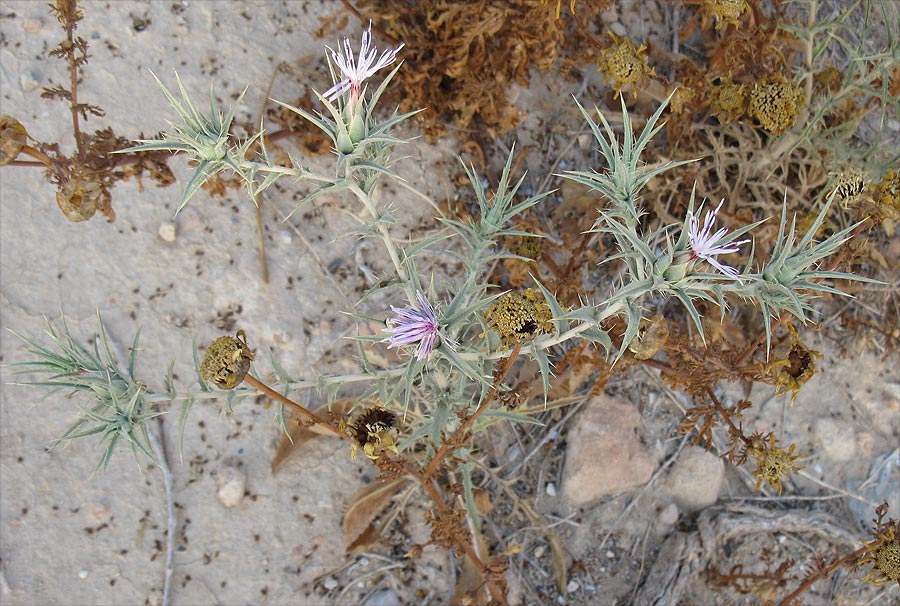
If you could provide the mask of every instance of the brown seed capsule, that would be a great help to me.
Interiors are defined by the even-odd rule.
[[[396,439],[396,425],[397,419],[395,414],[385,409],[378,407],[374,407],[365,409],[354,424],[349,427],[352,436],[356,442],[353,447],[351,456],[355,457],[357,449],[361,447],[366,457],[376,461],[384,450],[389,450],[397,454]]]
[[[244,330],[239,330],[235,337],[225,336],[218,338],[209,345],[200,366],[200,372],[203,379],[211,382],[221,389],[233,389],[241,383],[250,369],[250,364],[254,357],[247,344]]]
[[[2,115],[0,118],[0,166],[6,165],[15,160],[27,142],[28,135],[25,129],[20,122],[8,115]]]

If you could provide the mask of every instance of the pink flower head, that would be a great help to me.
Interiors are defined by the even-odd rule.
[[[690,257],[693,262],[700,257],[724,274],[734,278],[738,275],[738,270],[723,264],[716,260],[716,255],[738,252],[739,245],[750,241],[746,240],[730,242],[726,245],[716,245],[719,241],[723,239],[728,231],[728,227],[723,227],[711,235],[712,228],[718,213],[724,202],[724,198],[714,211],[707,211],[702,231],[699,226],[699,219],[690,212],[688,214],[689,239],[691,251]]]
[[[431,353],[439,336],[448,346],[452,347],[450,340],[440,333],[437,320],[433,309],[422,293],[416,292],[418,305],[401,308],[392,307],[395,316],[387,320],[388,328],[387,332],[392,333],[390,337],[384,340],[390,342],[388,349],[417,343],[416,356],[418,360],[425,360]]]
[[[358,59],[354,60],[353,54],[348,36],[343,38],[343,53],[339,53],[326,46],[331,53],[332,59],[344,77],[322,95],[330,101],[334,101],[349,90],[351,94],[351,100],[359,97],[363,81],[375,74],[379,70],[393,63],[396,59],[397,53],[403,48],[404,44],[393,50],[385,50],[376,62],[377,49],[371,46],[371,20],[369,26],[363,33]]]

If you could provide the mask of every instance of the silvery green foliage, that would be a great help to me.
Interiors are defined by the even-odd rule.
[[[68,391],[70,395],[80,395],[90,403],[81,409],[74,424],[60,437],[54,445],[81,437],[99,435],[105,444],[97,469],[106,467],[119,441],[124,439],[137,459],[139,452],[154,462],[145,422],[162,413],[152,411],[146,400],[147,388],[136,380],[134,373],[140,333],[136,334],[126,368],[122,368],[119,360],[114,354],[101,323],[99,333],[90,349],[74,341],[64,321],[60,330],[48,322],[46,333],[52,343],[49,348],[20,336],[34,360],[13,365],[18,374],[34,374],[45,375],[44,379],[26,384],[51,389],[55,392],[61,390]]]
[[[785,310],[806,323],[811,299],[815,292],[844,293],[816,280],[839,279],[873,282],[849,273],[819,270],[818,263],[837,249],[857,225],[852,225],[814,245],[814,239],[832,203],[833,195],[824,204],[816,220],[799,242],[794,242],[795,224],[793,219],[786,234],[786,207],[783,207],[776,247],[770,258],[759,271],[753,272],[749,262],[742,272],[734,270],[729,273],[703,271],[690,221],[694,215],[695,191],[691,191],[687,215],[682,223],[667,225],[652,232],[643,233],[638,220],[644,213],[637,202],[641,190],[652,177],[686,162],[673,162],[653,168],[642,167],[639,154],[662,126],[657,123],[668,99],[650,118],[640,136],[635,141],[630,120],[623,103],[623,141],[620,145],[606,118],[598,111],[603,130],[579,104],[599,146],[599,151],[608,168],[605,172],[571,171],[560,176],[585,184],[602,195],[610,206],[601,210],[592,230],[612,236],[620,251],[605,260],[622,259],[627,269],[623,284],[611,294],[603,305],[625,314],[627,326],[619,356],[637,334],[647,301],[651,296],[674,297],[684,306],[699,333],[703,337],[701,318],[695,304],[698,299],[716,303],[724,315],[726,307],[725,294],[730,293],[760,306],[766,328],[767,348],[771,341],[771,319]],[[729,233],[715,242],[718,246],[729,247],[764,221],[759,221]],[[673,243],[672,233],[679,234]]]
[[[285,175],[318,185],[303,201],[308,202],[325,193],[348,192],[359,202],[361,226],[352,236],[379,239],[395,273],[367,292],[396,303],[403,299],[422,312],[421,295],[428,304],[428,322],[440,327],[441,340],[426,356],[408,355],[404,364],[394,368],[379,368],[368,353],[367,344],[385,340],[385,335],[357,336],[361,374],[339,377],[292,378],[273,360],[284,393],[314,386],[333,398],[344,383],[367,382],[360,400],[371,397],[409,412],[413,428],[399,446],[433,448],[458,421],[458,413],[483,401],[491,388],[495,361],[510,354],[488,328],[482,314],[500,294],[486,280],[493,262],[515,257],[500,245],[501,237],[534,235],[509,228],[515,217],[542,201],[549,193],[540,193],[521,200],[518,191],[525,177],[513,180],[511,152],[494,192],[488,192],[472,167],[465,167],[478,203],[478,216],[471,221],[440,219],[450,233],[438,233],[404,246],[389,232],[396,222],[378,194],[382,177],[403,181],[391,168],[392,152],[403,143],[392,131],[415,112],[381,117],[376,107],[399,64],[368,97],[360,79],[341,93],[317,96],[324,111],[313,113],[281,103],[325,133],[334,145],[335,169],[332,175],[317,174],[296,157],[288,168],[275,165],[267,155],[260,134],[238,143],[228,131],[236,109],[222,111],[212,104],[207,115],[199,114],[177,77],[181,102],[159,83],[182,122],[160,141],[144,141],[132,151],[162,149],[186,153],[198,165],[180,204],[179,211],[207,178],[225,169],[242,178],[253,197]],[[840,292],[817,279],[862,279],[849,274],[820,270],[817,265],[848,237],[853,225],[815,244],[814,240],[831,202],[824,205],[817,221],[795,242],[795,225],[782,214],[777,245],[769,260],[754,272],[750,261],[741,271],[715,263],[705,268],[712,256],[735,249],[758,223],[727,233],[723,228],[712,234],[715,212],[710,212],[701,231],[692,191],[685,221],[650,232],[641,227],[640,194],[651,178],[686,162],[645,167],[639,157],[662,127],[663,102],[637,137],[623,102],[621,142],[601,112],[598,123],[578,104],[594,136],[605,165],[602,171],[571,172],[561,175],[597,190],[605,203],[592,230],[613,240],[618,250],[608,260],[621,259],[626,269],[621,282],[600,301],[564,310],[550,291],[537,284],[553,314],[553,333],[540,335],[521,348],[520,355],[532,359],[539,368],[546,398],[552,366],[548,350],[577,338],[588,339],[618,356],[629,346],[652,302],[674,296],[684,307],[702,336],[703,330],[697,300],[715,303],[724,311],[728,295],[755,302],[761,308],[769,338],[772,317],[786,310],[805,322],[815,292]],[[90,368],[103,373],[98,380],[80,378],[74,359],[88,355],[76,343],[51,331],[51,338],[62,353],[27,342],[37,361],[25,364],[30,371],[60,372],[59,378],[40,384],[64,386],[92,396],[97,403],[63,439],[102,432],[109,442],[102,465],[121,435],[146,454],[143,424],[155,413],[147,412],[147,402],[184,401],[182,419],[194,398],[214,396],[199,379],[200,394],[177,396],[169,374],[164,392],[150,394],[133,377],[133,359],[125,373],[109,361],[89,356]],[[461,260],[462,274],[449,280],[440,297],[419,268],[437,253]],[[473,429],[477,432],[502,419],[534,422],[524,415],[494,407],[479,418]],[[628,326],[618,353],[600,323],[613,316],[624,316]],[[227,392],[230,400],[249,394],[249,390]],[[344,74],[332,70],[336,84]]]

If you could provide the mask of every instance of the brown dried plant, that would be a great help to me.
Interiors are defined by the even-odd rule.
[[[104,128],[89,134],[82,131],[81,120],[88,120],[89,116],[102,117],[105,113],[99,106],[78,101],[78,81],[89,58],[87,40],[75,34],[78,24],[84,16],[75,0],[57,0],[49,7],[65,33],[65,38],[47,54],[68,63],[69,85],[56,85],[44,89],[41,97],[66,102],[70,109],[75,150],[70,156],[63,153],[58,142],[51,143],[35,141],[19,121],[8,115],[0,116],[0,166],[35,166],[44,168],[47,180],[57,188],[57,204],[68,220],[76,222],[89,220],[97,211],[111,221],[115,219],[111,191],[116,182],[136,178],[141,187],[141,178],[145,173],[161,187],[174,183],[174,177],[167,164],[168,154],[161,152],[146,152],[119,154],[112,153],[130,146],[132,142],[128,138],[117,136],[111,128]],[[17,160],[20,155],[30,156],[33,160]]]
[[[555,67],[564,75],[577,65],[587,65],[599,47],[590,26],[612,2],[604,0],[578,4],[572,12],[560,15],[556,3],[543,0],[523,0],[514,4],[503,0],[474,0],[470,2],[455,2],[448,0],[362,0],[354,4],[343,0],[344,5],[363,20],[373,19],[373,29],[389,41],[416,40],[417,44],[407,48],[405,61],[411,67],[398,73],[396,93],[401,109],[428,108],[417,117],[426,136],[432,140],[444,134],[449,123],[465,134],[484,128],[489,138],[508,131],[520,122],[525,114],[513,104],[514,86],[527,84],[532,68],[547,72]]]

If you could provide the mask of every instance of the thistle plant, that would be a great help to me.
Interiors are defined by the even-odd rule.
[[[288,414],[296,414],[305,426],[318,426],[366,453],[386,482],[400,479],[417,484],[431,502],[432,542],[464,555],[482,578],[484,589],[496,603],[505,603],[504,560],[475,548],[481,514],[475,505],[472,470],[479,439],[492,424],[503,422],[533,423],[542,405],[523,411],[507,406],[515,392],[506,377],[521,357],[536,363],[545,405],[554,368],[562,353],[584,342],[601,346],[611,360],[622,360],[635,338],[668,298],[678,300],[702,338],[701,304],[719,306],[723,317],[729,300],[753,302],[762,314],[768,351],[775,329],[772,319],[788,313],[802,323],[811,319],[813,297],[819,293],[842,294],[834,280],[868,281],[854,274],[819,268],[852,234],[858,223],[815,241],[834,198],[823,200],[817,219],[799,239],[795,220],[782,211],[774,252],[763,262],[754,261],[753,231],[762,221],[734,229],[720,225],[720,212],[729,207],[726,199],[707,212],[690,191],[684,219],[649,230],[641,199],[648,181],[689,161],[645,166],[640,156],[663,127],[660,119],[669,99],[652,114],[638,134],[622,99],[622,141],[600,110],[590,112],[575,101],[594,137],[603,164],[594,171],[568,171],[558,176],[586,185],[598,195],[598,215],[589,234],[610,240],[616,250],[602,262],[622,264],[621,279],[591,301],[567,308],[540,282],[525,292],[504,292],[490,283],[492,266],[503,259],[526,259],[503,248],[503,238],[540,236],[511,226],[513,221],[546,199],[550,192],[521,196],[524,177],[514,178],[511,152],[494,190],[489,193],[473,167],[465,166],[479,209],[473,220],[441,218],[443,229],[409,245],[395,230],[397,221],[382,193],[384,180],[405,184],[392,167],[394,150],[405,143],[394,131],[415,112],[382,114],[379,101],[402,64],[395,65],[370,95],[367,82],[395,62],[404,45],[379,52],[372,44],[371,25],[364,33],[357,58],[347,38],[338,52],[328,49],[333,85],[317,97],[322,109],[314,113],[278,102],[326,134],[333,144],[335,171],[325,176],[293,155],[289,167],[274,163],[266,150],[264,132],[240,141],[230,131],[236,109],[219,109],[212,99],[208,112],[201,113],[176,75],[179,100],[160,81],[160,86],[180,119],[161,140],[143,140],[125,152],[166,150],[186,155],[196,165],[177,210],[184,208],[204,182],[223,170],[242,180],[252,198],[285,177],[315,185],[297,209],[323,195],[349,194],[359,206],[360,227],[347,235],[379,241],[390,264],[389,273],[366,293],[365,300],[384,306],[377,314],[386,326],[384,333],[358,335],[360,374],[293,378],[276,366],[280,385],[271,388],[253,374],[254,355],[242,331],[211,343],[202,362],[195,356],[198,389],[178,393],[171,372],[157,392],[135,378],[135,344],[125,370],[118,365],[108,346],[91,351],[73,341],[66,330],[49,329],[52,348],[25,339],[33,360],[20,365],[23,371],[50,376],[34,385],[70,389],[92,401],[63,440],[98,434],[107,441],[100,466],[108,464],[115,446],[124,439],[135,453],[154,460],[146,441],[147,421],[164,411],[163,404],[182,403],[182,421],[196,399],[220,396],[207,383],[224,390],[230,405],[260,391],[279,403],[278,420],[286,429]],[[316,387],[333,401],[345,387],[363,383],[355,412],[310,411],[291,394]],[[428,278],[440,254],[451,254],[462,262],[462,273],[442,280]],[[761,466],[768,460],[765,444],[742,436],[716,399],[712,409],[724,417]],[[389,368],[376,368],[370,353],[384,343],[399,350],[401,361]],[[783,475],[793,469],[793,444],[776,472],[758,474],[780,490]],[[621,334],[611,329],[615,320],[625,324]],[[98,342],[108,343],[101,326]]]

